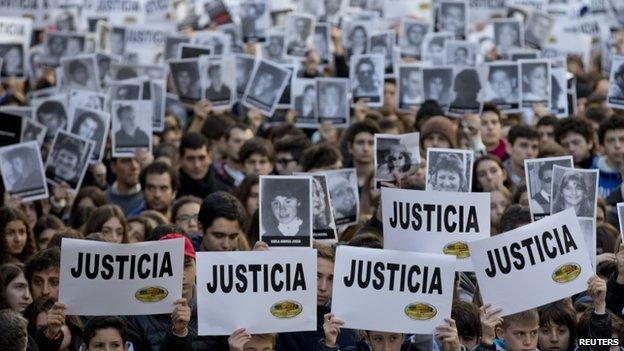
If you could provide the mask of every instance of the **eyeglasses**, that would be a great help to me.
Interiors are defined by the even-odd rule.
[[[192,221],[193,220],[197,221],[198,219],[198,214],[193,214],[195,215],[183,215],[177,216],[176,221],[187,223]]]

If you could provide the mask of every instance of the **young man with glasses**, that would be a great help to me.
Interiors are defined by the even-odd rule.
[[[291,175],[295,172],[301,172],[302,168],[300,164],[300,159],[303,153],[311,144],[308,138],[301,136],[285,136],[275,142],[275,170],[278,175]]]

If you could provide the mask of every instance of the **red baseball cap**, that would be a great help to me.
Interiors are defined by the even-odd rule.
[[[185,256],[188,256],[193,258],[194,260],[196,257],[196,252],[189,238],[179,233],[172,233],[163,236],[158,240],[167,240],[171,239],[184,238],[184,252]]]

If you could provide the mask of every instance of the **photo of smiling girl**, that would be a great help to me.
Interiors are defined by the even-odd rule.
[[[472,174],[474,155],[473,151],[449,149],[441,149],[429,148],[427,151],[427,170],[426,191],[433,191],[456,192],[471,192]]]
[[[557,213],[569,208],[574,208],[577,217],[587,217],[592,218],[595,216],[597,196],[598,178],[598,170],[587,170],[567,168],[555,165],[553,166],[552,187],[551,193],[553,200],[551,204],[551,214]]]

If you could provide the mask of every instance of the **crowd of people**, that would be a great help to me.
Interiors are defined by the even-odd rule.
[[[261,13],[269,12],[267,1],[246,1],[238,17],[229,11],[237,30],[226,49],[211,45],[201,55],[236,54],[236,78],[225,68],[230,57],[212,61],[200,80],[201,63],[192,71],[182,63],[153,62],[171,73],[160,78],[124,76],[121,68],[113,75],[102,71],[106,62],[89,59],[65,61],[77,54],[105,53],[120,63],[138,66],[116,34],[121,25],[111,27],[111,44],[90,48],[83,37],[106,24],[84,28],[73,5],[46,28],[36,27],[28,45],[3,44],[0,113],[15,114],[22,110],[34,131],[11,143],[29,145],[6,153],[1,165],[3,195],[0,210],[0,350],[106,351],[209,350],[249,351],[352,350],[363,351],[618,350],[620,346],[578,344],[579,338],[614,339],[624,346],[624,253],[617,204],[624,201],[624,113],[609,103],[609,97],[617,97],[624,74],[617,66],[609,77],[611,54],[624,54],[624,33],[617,4],[607,9],[612,38],[596,38],[611,49],[593,48],[589,61],[572,54],[565,56],[565,70],[576,84],[555,92],[553,68],[548,60],[515,64],[507,53],[520,48],[534,60],[547,43],[544,32],[562,15],[527,6],[519,23],[527,23],[526,43],[514,40],[520,29],[514,21],[496,27],[493,47],[468,46],[487,24],[468,21],[465,1],[443,1],[429,18],[380,19],[384,6],[365,1],[336,1],[302,0],[288,10],[273,12],[268,28],[261,28]],[[536,217],[574,207],[578,216],[591,218],[596,240],[596,273],[587,283],[587,291],[541,307],[502,317],[501,309],[482,300],[474,273],[457,272],[451,314],[430,335],[344,329],[345,322],[330,312],[336,245],[384,249],[380,187],[441,191],[490,192],[490,235],[498,235],[531,223]],[[309,205],[314,214],[312,226],[336,231],[336,243],[313,240],[317,255],[317,327],[314,331],[252,334],[242,327],[229,336],[199,336],[195,281],[197,252],[272,250],[261,238],[259,207],[274,213],[303,205],[292,201],[294,189],[273,189],[277,200],[260,202],[260,177],[319,173],[353,167],[358,193],[345,182],[332,186],[330,206],[319,199],[325,188],[315,177]],[[180,238],[185,239],[183,292],[170,314],[129,316],[71,316],[59,298],[61,247],[63,237],[124,244]],[[571,155],[575,169],[598,170],[597,187],[575,172],[556,178],[552,167],[535,167],[536,183],[529,185],[524,161]],[[180,44],[200,30],[230,36],[213,18],[201,27],[198,21],[211,13],[192,13],[178,24]],[[32,190],[39,174],[48,180],[46,195],[30,201],[18,195]],[[433,45],[449,38],[461,43],[439,63]],[[375,134],[386,134],[388,150],[376,161]],[[300,14],[289,19],[295,33],[279,32],[290,10]],[[398,135],[419,132],[416,144],[400,144]],[[275,231],[289,236],[300,230],[275,222]],[[491,64],[488,79],[480,78],[473,66]],[[284,61],[299,66],[286,86],[286,71]],[[568,102],[565,117],[558,112],[560,92]],[[156,100],[163,102],[163,121],[156,113]],[[82,103],[72,108],[67,93]],[[290,97],[290,84],[302,95]],[[333,223],[337,218],[349,218],[348,224]],[[241,103],[247,99],[260,101],[260,105]],[[535,293],[540,294],[539,281],[533,281]],[[455,149],[435,155],[434,149]]]

